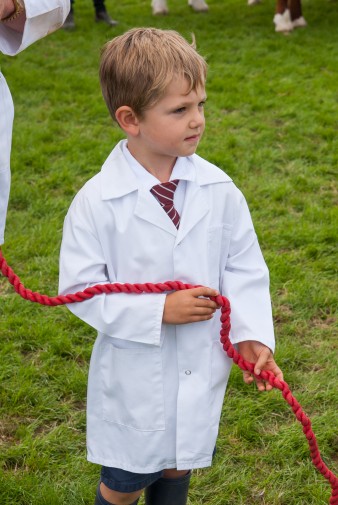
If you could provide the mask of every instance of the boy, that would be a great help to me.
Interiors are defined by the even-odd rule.
[[[215,313],[218,307],[209,297],[221,293],[229,298],[232,308],[232,340],[246,359],[256,363],[255,374],[266,368],[282,379],[282,373],[274,361],[272,353],[274,346],[268,272],[260,251],[244,197],[224,172],[194,154],[204,129],[206,62],[177,32],[141,28],[132,30],[108,43],[103,50],[100,72],[102,91],[110,113],[128,137],[116,146],[97,175],[88,182],[73,201],[65,221],[60,264],[60,289],[62,293],[79,291],[93,284],[119,282],[162,282],[169,279],[206,286],[167,294],[127,294],[101,295],[82,303],[69,305],[71,311],[99,331],[90,363],[87,416],[87,441],[89,461],[103,465],[95,504],[135,505],[144,488],[146,505],[186,505],[191,469],[210,466],[215,445],[224,394],[231,365],[219,341],[220,322]],[[258,390],[272,388],[257,379]],[[249,384],[255,379],[245,372],[244,379]]]

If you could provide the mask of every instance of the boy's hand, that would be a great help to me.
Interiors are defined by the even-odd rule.
[[[202,297],[215,297],[219,295],[218,291],[214,289],[206,287],[198,287],[180,291],[176,291],[167,295],[164,307],[163,318],[163,322],[169,324],[184,324],[208,320],[212,318],[216,309],[221,307],[215,302],[205,298],[199,298]]]
[[[238,343],[238,352],[242,355],[244,359],[255,364],[254,373],[258,375],[264,370],[273,372],[279,380],[283,380],[283,373],[276,363],[273,357],[273,354],[269,348],[263,344],[257,341],[246,341]],[[255,378],[249,371],[243,371],[243,377],[245,384],[251,384],[255,379],[258,391],[270,390],[274,387],[261,379]]]
[[[15,4],[14,6],[13,0],[1,0],[0,7],[0,20],[1,20],[9,16],[14,13],[15,9]]]

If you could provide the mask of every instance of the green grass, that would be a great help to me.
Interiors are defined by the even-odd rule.
[[[309,27],[286,36],[275,34],[272,23],[274,5],[270,0],[250,9],[244,0],[210,0],[210,14],[198,15],[189,11],[185,1],[170,0],[171,14],[164,18],[152,18],[149,1],[106,3],[111,13],[121,24],[113,29],[94,23],[91,1],[76,0],[76,31],[58,31],[14,58],[1,57],[1,66],[13,93],[16,109],[12,164],[13,179],[4,255],[28,288],[53,295],[57,293],[58,257],[63,220],[72,198],[85,181],[97,171],[122,133],[112,125],[101,96],[97,77],[100,48],[108,39],[134,26],[152,26],[176,29],[188,38],[193,31],[200,51],[209,61],[207,128],[198,152],[224,169],[245,193],[271,274],[271,285],[277,341],[277,357],[289,385],[311,419],[324,460],[333,471],[338,471],[337,404],[336,247],[337,241],[336,182],[338,155],[338,0],[304,0],[303,7]],[[48,308],[31,304],[18,297],[4,278],[0,278],[0,487],[1,505],[92,505],[99,469],[85,460],[85,401],[88,364],[95,333],[63,308]],[[278,390],[264,395],[243,384],[240,371],[234,367],[224,407],[214,467],[194,472],[188,505],[323,505],[329,503],[330,485],[312,466],[302,429]]]

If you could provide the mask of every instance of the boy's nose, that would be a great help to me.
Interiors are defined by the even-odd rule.
[[[203,125],[205,121],[204,114],[204,113],[205,112],[197,110],[193,115],[190,120],[190,127],[193,128],[199,127]]]

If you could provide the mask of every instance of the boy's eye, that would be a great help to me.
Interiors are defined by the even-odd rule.
[[[205,101],[201,101],[199,104],[199,107],[203,108],[204,107],[206,102]]]
[[[185,111],[187,109],[184,107],[182,107],[177,109],[173,112],[176,113],[181,113]]]

